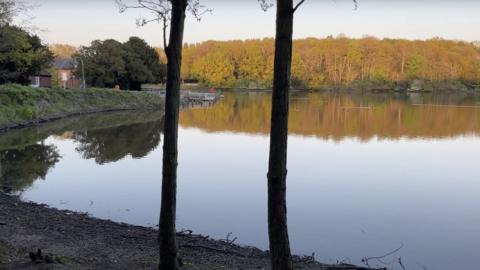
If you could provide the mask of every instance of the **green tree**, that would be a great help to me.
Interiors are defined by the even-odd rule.
[[[422,71],[424,70],[425,66],[425,60],[423,56],[416,54],[410,57],[407,61],[406,66],[406,71],[409,77],[412,78],[419,77]]]
[[[39,37],[31,34],[17,26],[13,26],[8,24],[0,25],[0,83],[14,83],[27,84],[30,82],[29,77],[49,67],[51,64],[53,57],[47,46],[43,45]]]
[[[90,46],[80,48],[79,52],[73,57],[83,59],[85,67],[85,76],[87,84],[98,87],[108,87],[112,88],[116,85],[120,85],[121,89],[140,90],[143,83],[155,83],[162,82],[165,75],[165,70],[163,66],[160,62],[160,58],[154,48],[149,46],[144,40],[137,37],[131,37],[128,42],[123,43],[110,39],[102,41],[98,40],[92,42]],[[82,76],[81,69],[77,69],[76,76]]]
[[[135,90],[141,90],[141,83],[154,83],[163,82],[166,72],[160,61],[160,58],[155,49],[147,44],[144,40],[137,37],[132,37],[124,44],[125,56],[125,66],[126,72],[123,78],[129,83],[128,89]]]
[[[125,66],[125,52],[121,43],[114,40],[111,39],[103,41],[97,40],[92,42],[89,47],[81,47],[78,53],[74,55],[74,58],[82,58],[84,62],[86,83],[89,85],[99,87],[113,87],[120,82],[119,81],[120,76],[126,73]],[[77,75],[81,76],[81,70],[76,70]]]

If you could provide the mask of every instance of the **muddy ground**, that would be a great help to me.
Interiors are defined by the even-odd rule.
[[[33,203],[21,202],[18,197],[6,195],[0,192],[0,270],[15,269],[111,269],[155,269],[158,263],[157,233],[155,229],[129,225],[93,218],[84,214],[54,209]],[[268,253],[253,247],[245,247],[239,246],[229,240],[215,240],[186,231],[178,234],[178,240],[183,269],[270,269]],[[296,269],[366,269],[345,265],[331,266],[323,265],[315,261],[310,257],[297,257],[295,259]],[[38,249],[42,250],[41,254],[37,254]]]

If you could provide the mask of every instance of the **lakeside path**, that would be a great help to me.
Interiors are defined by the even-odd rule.
[[[157,234],[156,229],[130,225],[93,218],[84,214],[50,208],[46,206],[22,201],[16,196],[10,196],[0,192],[0,270],[21,269],[151,269],[156,269],[158,261]],[[228,240],[213,240],[207,237],[193,234],[187,231],[177,234],[183,269],[270,269],[268,253],[253,247],[242,247]],[[344,265],[332,266],[323,265],[315,261],[310,257],[302,257],[296,256],[294,260],[296,269],[356,269],[360,270],[367,268]],[[32,263],[31,252],[36,253],[39,248],[42,252],[42,256],[32,256],[37,261]]]

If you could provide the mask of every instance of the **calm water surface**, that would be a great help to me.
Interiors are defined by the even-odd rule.
[[[322,94],[297,94],[292,97],[289,146],[288,207],[291,242],[294,253],[314,254],[318,260],[333,263],[340,261],[359,263],[364,256],[379,256],[404,245],[397,253],[384,259],[391,269],[401,269],[396,262],[400,256],[407,269],[475,269],[480,248],[480,217],[475,207],[480,204],[480,136],[480,105],[478,97],[460,96],[393,96],[385,95],[363,96]],[[87,212],[96,217],[152,227],[158,224],[161,182],[162,138],[162,116],[158,113],[133,113],[129,112],[68,119],[38,127],[20,130],[0,135],[0,185],[6,192],[19,193],[23,199],[47,204],[58,208]],[[179,139],[178,229],[186,228],[217,238],[224,238],[230,231],[243,244],[267,248],[266,181],[270,100],[266,93],[226,93],[224,99],[209,108],[195,107],[182,112]]]

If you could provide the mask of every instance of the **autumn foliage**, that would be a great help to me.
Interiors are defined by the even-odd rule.
[[[453,80],[476,81],[480,80],[480,49],[472,43],[457,41],[450,41],[437,38],[424,41],[414,41],[394,39],[385,39],[381,40],[373,37],[366,37],[362,39],[352,39],[341,36],[335,38],[331,37],[323,39],[309,38],[294,41],[294,48],[292,68],[292,82],[294,87],[319,88],[326,85],[345,85],[360,81],[370,81],[401,82],[419,78],[432,81]],[[182,77],[187,80],[196,80],[208,86],[229,87],[263,88],[272,86],[274,50],[274,39],[262,39],[261,40],[231,41],[209,41],[201,43],[185,45]]]

